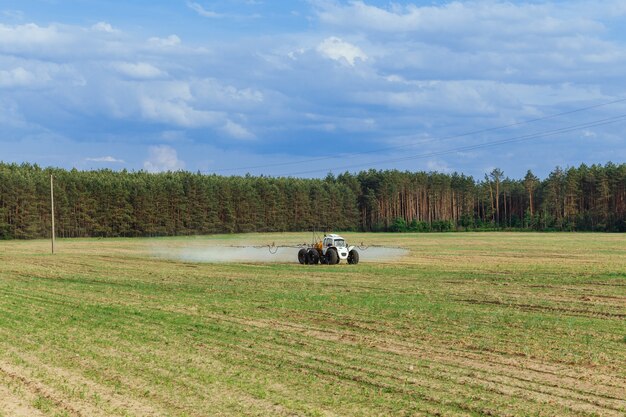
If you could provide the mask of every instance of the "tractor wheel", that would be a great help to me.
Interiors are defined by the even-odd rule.
[[[300,264],[305,264],[307,260],[307,250],[303,248],[299,250],[298,255],[298,260]]]
[[[349,253],[347,258],[348,264],[358,264],[359,260],[359,253],[354,249],[352,249]]]
[[[339,262],[339,258],[337,253],[335,249],[328,249],[326,255],[326,260],[328,264],[333,265],[338,264]]]
[[[316,249],[309,249],[308,254],[308,263],[311,264],[317,264],[319,261],[319,255]]]

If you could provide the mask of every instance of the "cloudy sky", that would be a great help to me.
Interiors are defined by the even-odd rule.
[[[208,1],[0,0],[0,160],[81,169],[103,168],[157,171],[182,169],[229,175],[246,173],[313,177],[368,168],[460,172],[479,177],[496,166],[512,177],[521,177],[529,168],[542,177],[556,166],[626,161],[626,2],[622,0],[586,1],[384,1],[296,0],[292,1],[232,0]]]

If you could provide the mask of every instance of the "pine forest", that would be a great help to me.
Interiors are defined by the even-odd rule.
[[[120,237],[193,235],[223,233],[320,230],[347,231],[418,231],[495,230],[580,231],[626,232],[626,164],[583,165],[566,169],[556,168],[543,180],[529,171],[522,179],[511,179],[499,168],[479,179],[455,173],[383,171],[373,170],[329,176],[323,179],[312,179],[253,176],[223,176],[184,172],[154,173],[104,170],[85,171],[42,168],[36,165],[0,163],[0,239],[28,239],[50,237],[50,174],[54,177],[56,231],[59,237]]]

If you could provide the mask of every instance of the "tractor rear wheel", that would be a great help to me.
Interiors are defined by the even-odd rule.
[[[299,250],[298,255],[298,260],[300,264],[305,264],[307,260],[307,250],[303,248]]]
[[[326,259],[328,264],[333,265],[337,264],[339,262],[339,258],[337,253],[335,249],[328,249],[326,255]]]
[[[317,264],[319,261],[319,255],[316,249],[309,249],[308,254],[308,263],[311,264]]]
[[[348,264],[358,264],[359,260],[359,253],[354,249],[352,249],[349,253],[347,258]]]

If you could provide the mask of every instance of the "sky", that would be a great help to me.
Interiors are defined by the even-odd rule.
[[[212,174],[316,177],[370,169],[457,172],[480,178],[497,166],[510,178],[522,178],[528,169],[543,178],[556,167],[626,161],[626,2],[622,0],[586,1],[453,1],[295,0],[289,1],[233,0],[208,1],[0,0],[0,161],[82,169],[144,170],[154,172],[182,169]]]

